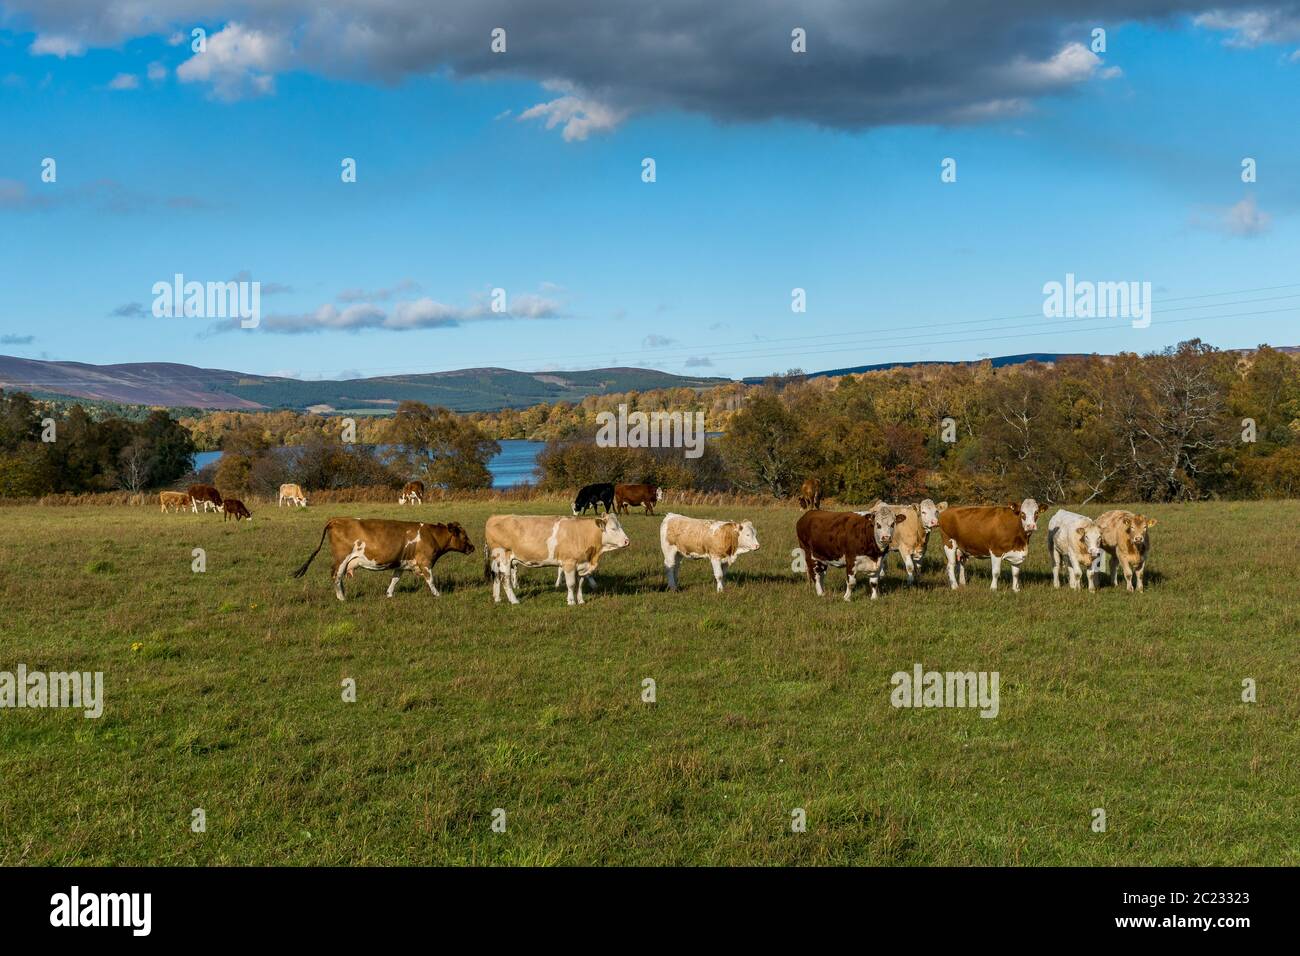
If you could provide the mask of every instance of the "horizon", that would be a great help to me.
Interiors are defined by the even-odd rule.
[[[603,17],[550,24],[516,1],[435,11],[393,3],[389,18],[343,5],[286,3],[271,11],[215,1],[182,18],[149,4],[87,14],[77,3],[0,2],[0,96],[7,119],[0,165],[0,215],[17,241],[0,268],[6,290],[0,350],[23,359],[106,365],[166,362],[313,382],[498,367],[532,373],[634,368],[734,381],[797,367],[812,372],[896,362],[971,361],[1027,353],[1148,353],[1197,336],[1225,350],[1294,342],[1298,132],[1272,119],[1290,106],[1300,66],[1300,19],[1287,4],[1190,3],[1174,16],[1164,4],[1131,0],[1109,17],[1066,17],[1025,4],[996,14],[891,2],[852,12],[817,3],[796,12],[772,8],[749,33],[729,34],[728,6],[680,12],[680,23],[707,27],[694,51],[673,46],[674,27],[602,6]],[[153,316],[153,288],[173,279],[259,282],[260,323]],[[1046,286],[1080,281],[1147,285],[1148,326],[1122,315],[1047,318]],[[806,29],[806,53],[791,50],[791,28]],[[489,49],[497,26],[508,31],[505,52]],[[644,159],[654,159],[655,181],[643,182]],[[936,36],[934,15],[953,28]]]

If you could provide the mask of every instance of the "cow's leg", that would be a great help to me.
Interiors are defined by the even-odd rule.
[[[856,579],[854,565],[854,560],[846,559],[845,569],[846,571],[846,588],[844,596],[844,601],[850,601],[853,589],[856,583]]]
[[[564,576],[563,569],[557,566],[557,575],[555,585],[556,589],[560,586],[563,580]]]
[[[823,584],[826,571],[826,565],[818,562],[809,564],[809,572],[813,582],[817,596],[820,597],[824,596],[824,591]]]
[[[1002,558],[997,555],[991,555],[991,590],[997,590]]]
[[[1080,585],[1080,580],[1081,570],[1077,558],[1072,553],[1069,558],[1068,577],[1069,589],[1078,590]]]
[[[566,562],[561,566],[566,580],[567,592],[567,603],[571,605],[583,603],[579,592],[577,599],[575,601],[575,586],[577,578],[576,565],[574,562]]]
[[[1051,550],[1053,565],[1053,584],[1054,588],[1060,588],[1060,576],[1061,556],[1059,552],[1053,544]]]
[[[399,568],[395,570],[385,595],[390,598],[392,597],[400,579],[403,569]]]
[[[1020,569],[1020,561],[1011,562],[1011,568],[1012,590],[1018,593],[1020,589],[1019,579]]]
[[[675,548],[669,545],[669,550],[664,556],[664,561],[668,586],[669,590],[678,591],[678,576],[681,560],[681,553]]]
[[[963,587],[967,584],[966,561],[966,557],[964,554],[959,556],[959,569],[960,583]]]
[[[514,590],[514,586],[517,582],[517,568],[512,555],[508,555],[505,559],[505,569],[502,574],[503,583],[508,601],[512,604],[518,604],[519,600],[516,595]]]
[[[910,553],[899,552],[907,575],[906,580],[908,585],[916,583],[916,577],[917,567]],[[880,572],[883,576],[885,568],[885,558],[882,556]]]
[[[946,543],[943,546],[947,564],[947,572],[951,589],[958,589],[958,580],[956,575],[957,553],[957,549],[955,543],[951,546]]]
[[[1121,555],[1119,561],[1120,571],[1126,583],[1126,589],[1131,592],[1135,590],[1131,566],[1128,561],[1126,556]]]
[[[1136,566],[1135,573],[1137,584],[1137,591],[1144,591],[1144,582],[1143,580],[1145,568],[1145,558],[1143,558],[1140,563]]]
[[[716,585],[716,590],[721,593],[724,588],[724,581],[726,573],[726,566],[719,557],[712,557],[711,559]]]
[[[885,561],[883,554],[874,571],[870,573],[869,580],[872,588],[871,597],[872,600],[877,599],[881,584],[884,571]]]
[[[494,555],[490,560],[490,568],[492,572],[493,592],[493,597],[494,603],[500,603],[501,597],[501,587],[502,577],[497,558]]]
[[[417,572],[424,580],[434,597],[441,597],[433,581],[432,566]]]
[[[333,573],[335,585],[335,592],[337,599],[341,601],[345,600],[343,588],[343,580],[345,572],[347,568],[347,562],[343,561],[336,566]]]

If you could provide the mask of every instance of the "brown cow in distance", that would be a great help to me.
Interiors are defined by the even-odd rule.
[[[222,512],[223,502],[222,497],[216,488],[210,485],[202,484],[193,484],[186,490],[191,500],[192,512],[197,513],[201,503],[206,514],[210,507],[217,512]]]
[[[232,518],[237,522],[241,517],[251,521],[251,514],[241,500],[230,498],[225,498],[223,505],[223,522]]]
[[[625,514],[629,506],[643,505],[646,514],[654,515],[654,504],[663,499],[664,495],[664,490],[653,484],[616,484],[614,490],[615,512],[619,514]]]
[[[798,502],[800,507],[806,510],[811,509],[820,509],[822,498],[822,484],[818,478],[811,477],[804,480],[798,495]]]
[[[958,588],[957,570],[960,565],[960,584],[966,584],[965,562],[968,557],[991,558],[992,590],[997,589],[1001,563],[1004,559],[1011,563],[1012,591],[1019,591],[1019,567],[1028,554],[1030,534],[1035,530],[1039,505],[1033,498],[1026,498],[1022,503],[997,506],[951,507],[939,513],[941,541],[947,560],[947,569],[951,588]]]
[[[404,486],[398,500],[398,505],[404,505],[408,503],[415,504],[421,504],[425,493],[425,487],[422,481],[409,481]]]
[[[448,524],[398,521],[385,519],[332,518],[326,524],[318,547],[294,573],[293,577],[302,577],[329,537],[333,562],[331,571],[337,599],[344,601],[343,578],[352,575],[357,567],[369,570],[392,570],[394,573],[386,595],[391,598],[403,571],[411,570],[423,579],[435,597],[440,596],[433,582],[432,569],[439,557],[448,552],[471,554],[475,549],[462,526],[454,522]]]
[[[826,566],[844,566],[846,573],[845,601],[850,601],[858,572],[869,572],[873,600],[877,597],[885,557],[890,547],[897,518],[888,508],[866,513],[812,510],[805,512],[797,522],[796,534],[804,556],[808,578],[819,596],[823,595],[823,582]]]
[[[162,491],[159,496],[161,512],[169,512],[174,508],[178,511],[183,511],[186,507],[191,507],[192,503],[190,497],[186,494],[182,492],[172,491]]]

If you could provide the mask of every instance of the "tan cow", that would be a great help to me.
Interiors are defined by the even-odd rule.
[[[1053,564],[1053,586],[1060,588],[1060,568],[1064,559],[1068,564],[1068,584],[1071,589],[1080,589],[1080,576],[1086,576],[1089,592],[1095,591],[1095,574],[1098,570],[1103,551],[1101,541],[1102,535],[1100,527],[1095,521],[1083,515],[1062,509],[1054,514],[1049,522],[1047,539],[1049,551]]]
[[[1119,574],[1123,573],[1128,591],[1134,591],[1134,579],[1138,591],[1143,591],[1145,566],[1150,543],[1149,529],[1157,524],[1156,519],[1122,510],[1112,510],[1104,513],[1096,519],[1102,533],[1101,546],[1114,563],[1112,582],[1117,585]]]
[[[805,510],[814,509],[819,509],[822,501],[822,485],[820,479],[813,477],[809,477],[803,481],[797,498],[800,508]]]
[[[660,537],[669,590],[678,591],[677,575],[682,557],[694,559],[708,559],[711,563],[718,593],[722,591],[726,570],[740,554],[758,550],[759,544],[752,521],[746,520],[742,522],[701,519],[668,513],[661,524]]]
[[[865,510],[856,513],[865,515],[883,506],[891,510],[897,520],[894,529],[890,550],[898,553],[907,571],[907,584],[915,584],[928,543],[930,533],[939,523],[939,514],[947,508],[947,501],[937,503],[928,498],[914,505],[888,504],[877,500]]]
[[[289,501],[291,505],[295,505],[306,508],[307,504],[307,499],[300,485],[295,483],[285,483],[280,486],[279,495],[278,507],[282,506],[285,500]]]
[[[966,584],[966,560],[971,557],[991,559],[991,588],[996,591],[1002,560],[1007,560],[1011,565],[1012,591],[1019,591],[1019,567],[1028,554],[1030,536],[1035,529],[1039,504],[1032,498],[1026,498],[1021,503],[998,506],[975,506],[948,508],[939,514],[941,540],[947,561],[947,569],[951,587],[957,589],[960,574],[960,585]]]
[[[179,511],[192,507],[192,502],[190,496],[184,492],[170,491],[164,491],[159,494],[160,506],[160,511],[165,513],[170,511],[174,508]]]
[[[595,572],[603,553],[627,547],[630,543],[616,516],[608,515],[598,518],[545,516],[494,515],[488,518],[485,529],[485,575],[493,581],[493,600],[499,603],[503,586],[510,604],[520,603],[514,591],[516,565],[535,567],[557,566],[566,578],[568,604],[583,604],[582,587],[584,579]]]
[[[392,570],[394,573],[386,595],[391,598],[403,571],[411,570],[423,579],[435,597],[440,596],[433,582],[432,569],[439,557],[448,552],[471,554],[475,549],[462,526],[454,522],[448,524],[398,521],[381,519],[331,518],[326,524],[317,548],[293,574],[297,579],[303,576],[329,537],[333,559],[332,575],[337,599],[344,601],[343,578],[354,574],[356,568],[371,570]]]

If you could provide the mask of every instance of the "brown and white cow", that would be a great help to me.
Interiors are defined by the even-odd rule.
[[[804,509],[819,509],[822,501],[822,484],[818,478],[810,477],[803,481],[797,498],[799,506]]]
[[[192,506],[192,502],[190,496],[184,492],[172,491],[164,491],[159,494],[160,508],[161,512],[170,512],[174,507],[177,511],[181,511]]]
[[[663,489],[651,484],[615,484],[615,513],[626,514],[629,506],[643,505],[646,514],[654,515],[654,504],[663,499],[664,495]]]
[[[494,515],[488,518],[485,529],[485,575],[493,581],[493,600],[500,603],[502,587],[510,604],[520,603],[514,591],[516,565],[560,568],[566,580],[568,604],[583,604],[582,587],[584,579],[596,571],[602,554],[627,547],[630,542],[615,516],[609,515],[598,518],[552,516]]]
[[[333,560],[331,572],[337,598],[344,601],[343,578],[354,574],[356,568],[379,571],[390,570],[394,572],[386,593],[391,598],[403,571],[413,571],[423,579],[435,597],[440,596],[433,582],[432,570],[439,557],[448,552],[471,554],[475,549],[460,523],[405,522],[386,519],[339,518],[331,518],[325,525],[320,543],[304,564],[292,574],[297,578],[303,577],[328,536]]]
[[[202,484],[193,484],[186,490],[191,500],[192,512],[197,513],[201,503],[205,514],[210,508],[218,512],[222,512],[223,502],[222,497],[216,488],[210,485]]]
[[[240,499],[226,498],[223,503],[223,521],[232,519],[237,522],[242,518],[251,521],[251,514]]]
[[[398,505],[404,505],[408,503],[415,504],[421,504],[425,493],[425,487],[423,481],[408,481],[404,486],[398,500]]]
[[[1101,531],[1101,546],[1114,563],[1112,582],[1116,584],[1122,571],[1128,591],[1134,591],[1134,579],[1138,591],[1144,590],[1144,571],[1150,544],[1149,529],[1157,524],[1157,520],[1122,510],[1112,510],[1104,513],[1096,519]]]
[[[758,550],[759,544],[752,521],[731,521],[700,519],[669,513],[661,522],[660,537],[669,590],[678,591],[677,575],[682,558],[707,559],[711,562],[717,591],[721,593],[727,569],[740,554]]]
[[[1003,559],[1011,564],[1012,589],[1019,592],[1019,569],[1028,553],[1030,536],[1035,529],[1039,506],[1033,498],[1026,498],[1020,505],[950,507],[939,513],[939,524],[950,584],[953,589],[958,588],[958,566],[961,586],[966,584],[965,561],[970,557],[991,559],[992,589],[996,591]]]
[[[796,534],[804,556],[808,578],[819,596],[823,595],[823,580],[827,566],[844,567],[846,572],[845,600],[850,601],[858,573],[868,573],[872,589],[871,599],[877,598],[885,557],[893,537],[896,519],[892,512],[884,508],[866,513],[811,510],[804,513],[797,522]]]
[[[883,506],[891,510],[897,519],[890,550],[899,553],[907,573],[907,583],[915,585],[931,532],[939,524],[939,513],[947,508],[947,501],[936,504],[932,499],[927,498],[917,504],[909,505],[883,503],[878,500],[869,506],[868,511],[857,512],[864,515]]]
[[[277,507],[281,507],[287,499],[291,506],[295,505],[306,508],[307,504],[307,499],[300,485],[295,483],[285,483],[280,486],[279,491],[279,499]]]
[[[1053,565],[1053,587],[1060,588],[1060,571],[1063,560],[1067,565],[1068,584],[1071,589],[1080,589],[1080,578],[1086,576],[1088,591],[1095,591],[1095,574],[1098,570],[1103,552],[1101,544],[1101,528],[1095,521],[1083,515],[1062,509],[1056,512],[1049,521],[1047,537],[1048,548]]]

